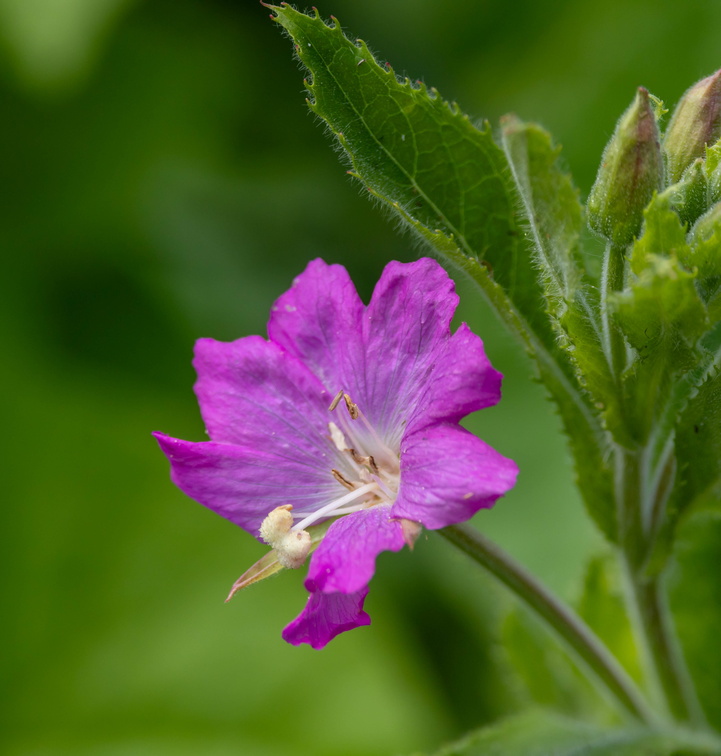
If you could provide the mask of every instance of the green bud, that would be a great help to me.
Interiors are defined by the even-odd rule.
[[[704,157],[706,147],[715,143],[721,136],[721,69],[712,75],[698,82],[688,89],[679,102],[673,114],[664,138],[664,146],[668,159],[668,168],[671,181],[675,183],[694,159]]]
[[[698,220],[689,233],[689,242],[693,242],[701,240],[705,241],[721,230],[721,203],[714,206],[700,218]]]
[[[704,166],[708,184],[707,195],[709,204],[713,204],[721,201],[721,142],[717,142],[713,147],[707,147],[706,152],[706,157],[704,162]]]
[[[708,182],[703,159],[697,158],[688,167],[679,181],[668,188],[661,195],[669,199],[670,207],[677,212],[682,222],[688,225],[693,224],[708,208],[707,196],[708,192]]]
[[[707,304],[709,316],[712,323],[717,323],[721,318],[721,203],[718,203],[698,219],[688,235],[689,247],[689,253],[686,259],[681,259],[688,269],[695,269],[697,285],[703,301]]]
[[[643,219],[643,211],[655,193],[663,188],[663,162],[656,113],[648,91],[640,86],[632,104],[621,117],[613,135],[604,152],[596,180],[589,195],[587,207],[589,224],[596,231],[615,245],[624,246],[631,242],[640,231]]]

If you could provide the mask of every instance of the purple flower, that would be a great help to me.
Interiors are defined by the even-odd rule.
[[[193,443],[155,434],[172,467],[172,480],[188,495],[273,547],[274,563],[299,568],[312,551],[305,587],[311,593],[303,612],[282,632],[285,641],[321,648],[340,632],[371,623],[363,608],[378,553],[412,544],[421,528],[436,529],[467,520],[481,508],[487,508],[514,485],[517,466],[458,424],[466,414],[495,404],[500,398],[501,375],[491,367],[480,340],[464,323],[451,335],[450,323],[458,302],[451,279],[433,259],[423,259],[409,264],[392,262],[386,267],[367,307],[362,303],[345,268],[315,259],[273,306],[268,327],[269,340],[253,335],[227,344],[204,338],[197,342],[194,364],[199,376],[195,388],[210,441]],[[331,525],[320,542],[313,536],[322,522]]]

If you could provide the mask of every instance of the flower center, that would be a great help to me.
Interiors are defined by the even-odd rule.
[[[260,535],[277,553],[280,563],[288,567],[298,567],[303,563],[312,546],[311,538],[305,529],[320,520],[345,515],[381,504],[392,504],[397,497],[400,475],[399,453],[390,448],[381,438],[348,394],[340,390],[328,409],[332,412],[338,410],[336,417],[339,423],[328,422],[329,437],[338,452],[337,463],[329,472],[348,492],[322,506],[313,512],[293,512],[290,505],[279,507],[268,515],[261,526]]]
[[[294,515],[301,518],[291,529],[297,533],[320,519],[347,514],[379,504],[393,504],[397,495],[400,475],[399,456],[381,438],[348,394],[340,390],[329,407],[330,412],[337,411],[338,424],[332,421],[328,423],[330,438],[339,453],[338,465],[330,471],[334,478],[348,490],[346,494],[330,502],[312,513]]]

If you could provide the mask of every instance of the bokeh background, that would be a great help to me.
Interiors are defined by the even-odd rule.
[[[424,751],[524,705],[523,689],[504,676],[504,654],[494,629],[509,597],[433,533],[410,553],[381,556],[368,605],[374,625],[337,638],[323,652],[285,646],[279,631],[303,606],[302,574],[285,573],[224,604],[223,600],[234,579],[265,551],[257,542],[173,489],[151,430],[201,441],[203,429],[192,392],[191,346],[199,335],[229,340],[264,330],[268,308],[312,256],[344,263],[366,297],[388,259],[413,260],[419,253],[347,177],[322,130],[305,109],[301,75],[287,41],[255,0],[0,0],[0,192],[2,392],[2,578],[0,751],[15,756],[76,755],[361,756]],[[615,121],[641,83],[672,105],[690,83],[721,66],[721,4],[710,0],[535,1],[318,0],[323,15],[335,15],[401,73],[427,81],[474,116],[496,121],[507,110],[543,123],[555,134],[584,197]],[[503,403],[471,420],[471,427],[522,467],[518,488],[475,522],[567,598],[578,592],[584,560],[602,548],[573,489],[569,461],[556,419],[517,347],[463,284],[462,314],[484,338],[493,363],[507,375]]]

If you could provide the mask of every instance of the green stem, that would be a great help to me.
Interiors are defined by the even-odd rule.
[[[642,647],[649,680],[654,686],[665,708],[677,721],[698,726],[705,726],[704,715],[677,639],[672,618],[666,599],[661,575],[648,576],[644,571],[649,551],[649,540],[654,535],[648,531],[643,515],[643,504],[649,482],[647,473],[641,464],[642,454],[617,447],[615,451],[616,459],[616,493],[619,523],[619,545],[628,581],[627,595],[631,613],[635,620],[637,635]],[[665,491],[659,490],[656,495],[663,496]]]
[[[626,364],[626,348],[623,335],[610,317],[608,305],[608,295],[623,290],[626,276],[626,270],[625,247],[616,245],[609,242],[606,247],[604,255],[600,284],[601,289],[600,296],[602,334],[604,350],[612,375],[618,380]]]
[[[646,723],[654,724],[655,717],[634,682],[607,648],[582,619],[509,555],[475,529],[467,525],[454,525],[438,531],[447,539],[484,567],[549,624],[598,678],[625,712]]]
[[[678,721],[702,728],[706,726],[705,718],[676,636],[661,577],[641,579],[632,575],[631,580],[633,596],[646,645],[646,652],[651,661],[655,680],[663,694],[666,705],[672,716]]]

